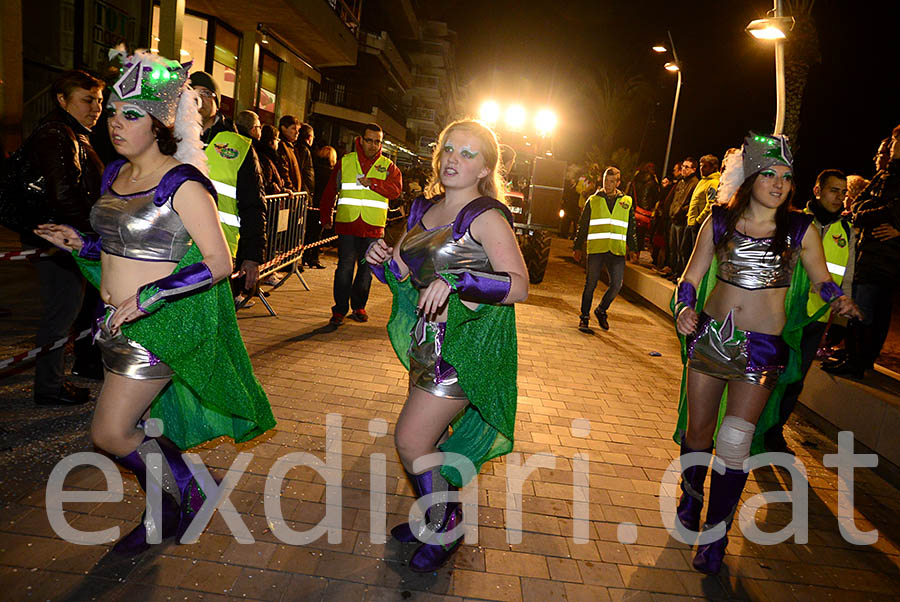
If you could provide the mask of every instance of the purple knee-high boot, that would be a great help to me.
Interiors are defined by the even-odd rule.
[[[410,479],[417,499],[433,491],[432,471],[428,471],[419,475],[406,474]],[[424,530],[417,535],[412,531],[409,522],[399,524],[391,529],[391,534],[394,539],[403,543],[409,543],[425,539],[427,534]],[[422,528],[426,530],[431,522],[431,507],[425,513],[425,523]],[[458,488],[447,483],[448,488],[447,491],[458,491]],[[424,483],[428,491],[422,491],[422,483]]]
[[[164,437],[160,437],[156,439],[170,469],[180,496],[179,500],[180,512],[176,535],[179,542],[200,509],[207,496],[199,484],[188,466],[183,459],[181,450],[170,440]]]
[[[149,514],[145,511],[138,526],[118,541],[113,547],[113,552],[123,556],[133,556],[148,550],[152,544],[146,540],[156,537],[161,541],[176,536],[180,515],[178,503],[175,498],[178,494],[174,487],[164,465],[162,469],[162,483],[157,482],[155,478],[148,479],[147,468],[148,454],[157,453],[162,459],[162,453],[154,439],[146,437],[136,450],[125,456],[114,458],[117,463],[134,473],[141,487],[146,493],[151,510]],[[161,500],[161,506],[158,510],[152,507],[156,500]],[[154,520],[155,513],[162,519],[158,522]]]
[[[703,488],[709,467],[709,462],[687,468],[682,473],[681,487],[682,493],[677,508],[677,516],[684,527],[694,532],[698,531],[704,498]],[[705,453],[712,453],[712,447],[702,450],[693,450],[687,446],[683,436],[681,446],[681,455],[698,452]]]
[[[463,537],[451,540],[448,533],[462,523],[462,510],[459,502],[434,502],[428,510],[428,521],[421,538],[428,543],[422,543],[413,554],[409,562],[409,568],[415,572],[430,572],[442,567],[459,546]],[[413,476],[417,490],[423,496],[433,493],[456,491],[440,474],[440,466],[425,473]]]
[[[732,524],[739,501],[749,475],[746,471],[726,468],[724,474],[713,471],[710,482],[710,497],[706,521],[703,527],[704,532],[724,520],[726,532],[720,539],[711,543],[698,545],[696,554],[693,560],[693,567],[699,571],[710,574],[717,574],[721,568],[728,540],[727,533]]]

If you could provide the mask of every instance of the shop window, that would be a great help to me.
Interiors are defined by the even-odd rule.
[[[273,55],[263,50],[260,54],[259,67],[259,84],[256,107],[262,123],[275,125],[275,113],[278,85],[278,76],[280,61]]]
[[[209,28],[209,20],[204,18],[185,13],[183,24],[182,45],[179,57],[165,57],[184,63],[193,61],[192,71],[205,69]],[[158,52],[160,7],[154,4],[152,22],[152,38],[151,51]]]
[[[221,94],[221,101],[220,108],[223,113],[230,116],[234,115],[234,102],[240,42],[240,36],[218,23],[215,29],[212,69],[211,73],[220,86]]]

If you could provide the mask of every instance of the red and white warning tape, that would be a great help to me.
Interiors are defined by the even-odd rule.
[[[0,261],[12,261],[28,259],[30,256],[45,257],[52,255],[52,250],[48,249],[28,249],[28,250],[0,253]]]
[[[55,342],[36,348],[7,359],[0,361],[0,372],[10,366],[30,360],[40,355],[64,346],[70,341],[74,341],[79,340],[91,334],[91,329],[89,328],[76,334],[60,339]]]

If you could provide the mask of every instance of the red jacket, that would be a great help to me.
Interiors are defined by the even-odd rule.
[[[322,196],[320,206],[320,219],[323,224],[331,223],[333,209],[336,203],[339,188],[341,165],[340,159],[332,171]],[[383,196],[390,201],[399,197],[402,191],[402,175],[399,169],[391,162],[385,180],[371,180],[371,190]],[[381,238],[384,234],[384,227],[376,227],[365,223],[361,217],[351,223],[336,222],[334,225],[336,234],[350,235],[369,238]],[[367,173],[371,166],[381,155],[380,151],[371,159],[367,158],[362,149],[359,137],[354,140],[355,150],[363,173]]]

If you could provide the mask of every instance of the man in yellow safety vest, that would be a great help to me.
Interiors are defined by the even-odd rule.
[[[333,170],[320,200],[321,225],[325,229],[330,228],[333,221],[338,240],[338,264],[335,274],[333,291],[335,304],[332,308],[330,324],[339,326],[351,308],[354,321],[363,322],[369,320],[365,308],[368,298],[372,274],[364,260],[368,247],[373,241],[383,237],[389,201],[398,198],[402,191],[402,177],[398,168],[381,152],[384,134],[380,126],[371,122],[365,126],[363,135],[354,140],[354,151],[344,155]],[[333,219],[331,214],[336,202],[337,209]]]
[[[847,178],[840,170],[828,169],[819,173],[813,190],[814,196],[807,205],[806,211],[816,216],[813,223],[822,238],[827,267],[834,282],[841,287],[845,294],[850,296],[855,266],[856,243],[857,237],[847,217],[842,216],[844,200],[847,194]],[[801,379],[786,388],[780,407],[780,421],[764,435],[767,451],[780,452],[789,451],[782,429],[790,416],[803,389],[803,382],[814,360],[820,343],[829,323],[844,320],[828,311],[819,320],[811,323],[804,328],[801,343]],[[810,287],[807,314],[811,315],[825,304],[816,290]]]
[[[232,122],[219,111],[219,86],[212,76],[201,71],[190,74],[190,83],[199,93],[202,104],[199,112],[203,120],[203,133],[201,138],[206,147],[210,179],[217,190],[219,218],[236,267],[239,271],[242,282],[232,282],[236,293],[243,291],[254,291],[259,275],[259,265],[263,263],[266,245],[266,208],[262,175],[258,159],[250,138],[240,135]],[[242,302],[242,308],[250,305]]]
[[[589,326],[589,314],[594,292],[601,273],[605,266],[609,276],[609,286],[594,314],[601,328],[608,330],[607,310],[623,285],[626,253],[632,261],[637,261],[637,245],[635,223],[635,211],[633,199],[618,189],[621,178],[619,169],[610,166],[603,172],[601,189],[588,198],[580,219],[574,245],[574,258],[580,263],[586,242],[588,256],[586,281],[582,296],[579,330],[589,334],[593,332]]]

